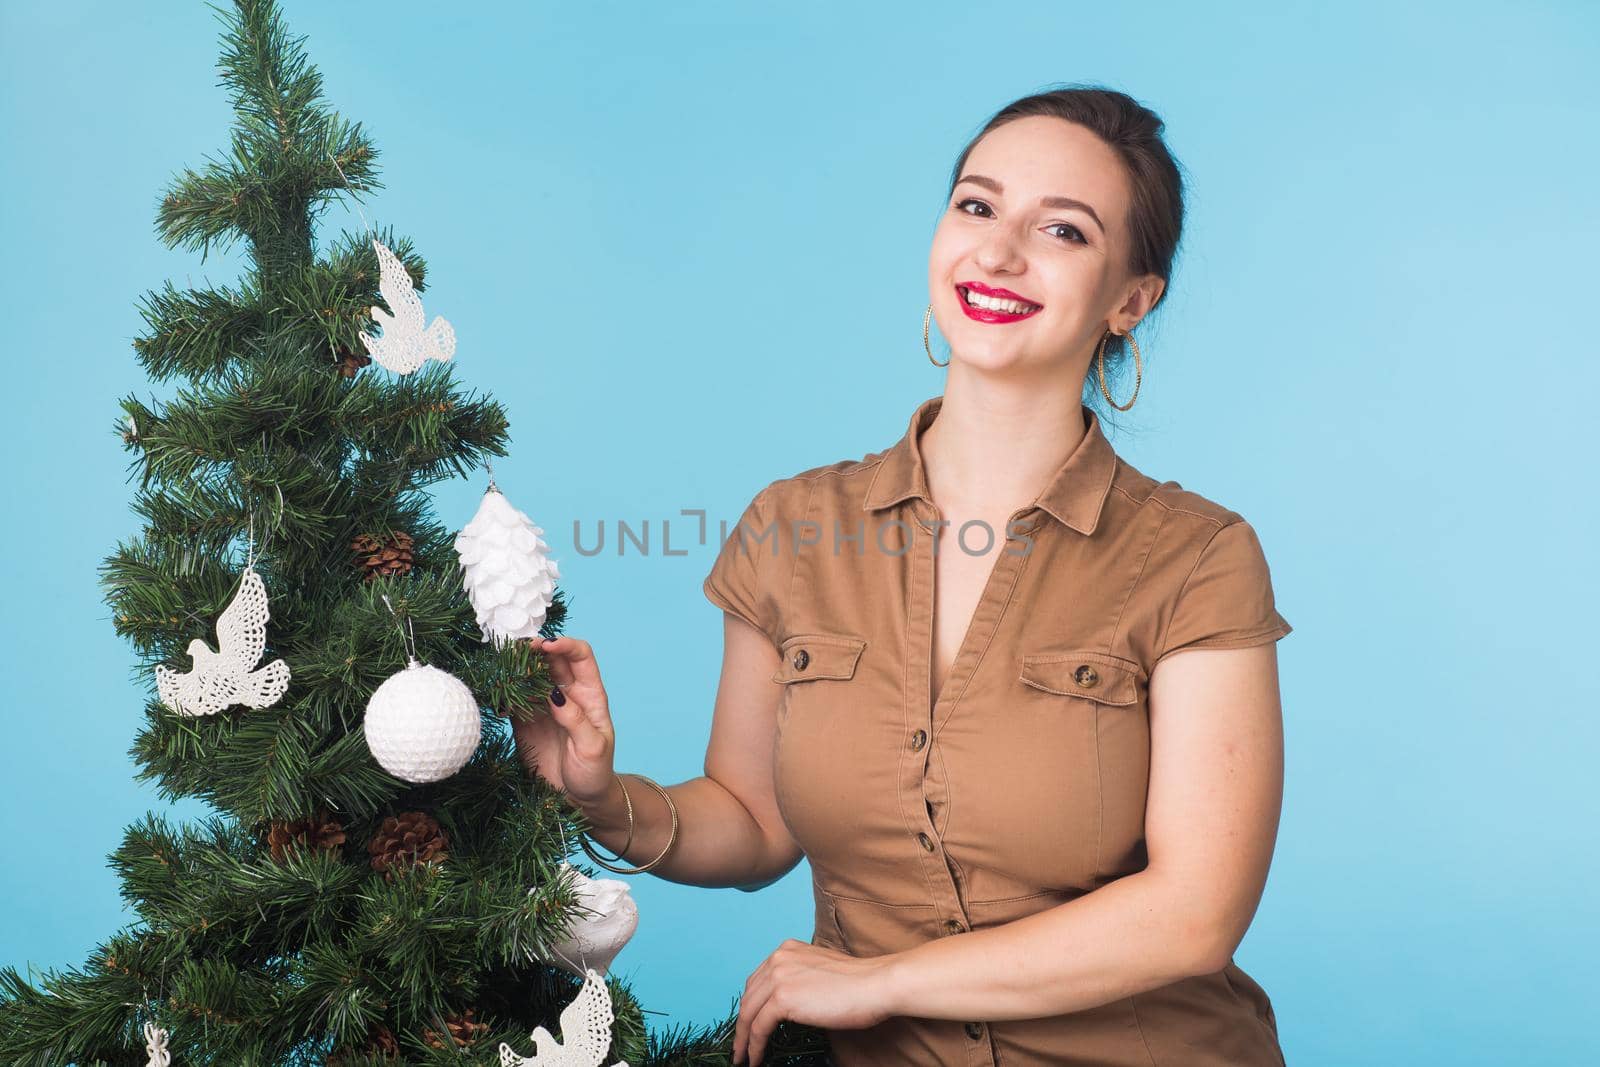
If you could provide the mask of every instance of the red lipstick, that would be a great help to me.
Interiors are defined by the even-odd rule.
[[[1042,305],[1010,290],[988,286],[976,281],[957,283],[956,292],[958,303],[967,317],[976,321],[993,324],[1017,322],[1036,314]],[[1012,300],[1033,305],[1031,310],[1018,314],[978,307],[969,304],[962,290],[969,290],[974,293],[998,299]]]

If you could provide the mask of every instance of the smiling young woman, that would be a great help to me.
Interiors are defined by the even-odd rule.
[[[1257,907],[1275,843],[1283,777],[1275,641],[1292,630],[1276,609],[1268,566],[1254,530],[1236,511],[1130,466],[1111,447],[1092,401],[1111,398],[1107,369],[1126,361],[1133,329],[1163,298],[1183,226],[1182,176],[1161,139],[1162,121],[1124,93],[1076,86],[1029,96],[1000,110],[959,157],[929,255],[930,311],[951,350],[944,392],[921,403],[892,447],[774,480],[755,496],[706,577],[704,593],[725,610],[725,657],[703,777],[658,791],[627,789],[611,769],[611,723],[591,648],[570,637],[546,645],[566,696],[537,769],[568,787],[605,846],[675,882],[757,889],[809,858],[816,906],[812,941],[785,940],[749,977],[740,1006],[734,1054],[756,1064],[782,1018],[827,1028],[838,1065],[1057,1063],[1255,1067],[1283,1064],[1270,998],[1231,958]]]

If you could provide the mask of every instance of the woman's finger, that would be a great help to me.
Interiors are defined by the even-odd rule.
[[[551,680],[558,684],[569,684],[573,675],[566,661],[564,641],[571,640],[563,638],[547,638],[536,642],[534,646],[544,657]]]
[[[746,1052],[746,1062],[755,1067],[759,1067],[766,1059],[766,1047],[773,1033],[784,1017],[782,1010],[775,997],[768,996],[764,1001],[756,1017],[751,1023]]]
[[[551,675],[568,703],[576,704],[585,714],[596,731],[603,736],[610,737],[613,733],[605,692],[592,646],[586,641],[569,637],[562,637],[546,642],[546,653],[551,665]]]
[[[546,705],[556,722],[566,728],[568,716],[561,714],[563,707],[572,708],[573,704],[567,694],[563,691],[561,703],[557,703],[554,695],[556,690],[564,690],[571,680],[571,672],[565,661],[565,656],[558,642],[562,639],[550,639],[530,640],[530,644],[540,654],[547,664],[547,672],[553,684],[552,692],[546,698]]]
[[[733,1043],[733,1060],[735,1064],[748,1063],[751,1027],[768,996],[768,965],[771,959],[770,954],[748,979],[740,998]]]
[[[596,723],[598,715],[584,704],[579,696],[566,692],[564,687],[557,686],[548,699],[547,705],[553,718],[568,734],[581,752],[596,753],[600,751],[609,743],[609,734]],[[561,693],[561,701],[557,701],[557,693]]]
[[[592,686],[597,690],[604,688],[592,646],[587,641],[569,636],[562,636],[544,642],[541,647],[550,659],[552,679],[565,686],[576,684]]]

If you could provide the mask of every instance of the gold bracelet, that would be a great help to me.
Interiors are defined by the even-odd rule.
[[[611,859],[620,860],[630,846],[633,840],[635,824],[633,809],[630,796],[620,777],[614,770],[613,775],[622,791],[625,801],[628,818],[628,833],[623,845]]]
[[[668,842],[657,856],[646,864],[629,868],[612,866],[605,858],[597,855],[591,846],[587,836],[580,836],[580,845],[589,856],[602,867],[617,873],[632,874],[641,873],[654,867],[668,854],[676,842],[680,823],[677,808],[671,796],[657,783],[645,776],[634,774],[661,794],[666,801],[672,818],[671,829]],[[628,806],[630,825],[629,839],[631,843],[633,821],[633,811],[631,801],[620,775],[616,775],[618,783],[622,787]],[[620,854],[613,858],[620,859]]]
[[[661,853],[642,868],[646,870],[654,866],[668,855],[677,841],[680,825],[678,810],[674,801],[668,792],[651,778],[633,772],[635,777],[643,781],[662,796],[670,811],[672,821],[668,841]]]
[[[634,774],[662,795],[668,805],[672,820],[669,839],[660,854],[646,864],[629,868],[622,868],[613,866],[593,851],[586,838],[580,838],[580,843],[588,855],[604,868],[619,873],[631,874],[645,872],[657,865],[671,850],[677,839],[680,823],[677,809],[674,801],[666,791],[651,779],[642,775]],[[619,774],[617,779],[624,792],[630,815],[630,840],[631,838],[632,810],[631,800]],[[612,858],[621,859],[620,855]]]

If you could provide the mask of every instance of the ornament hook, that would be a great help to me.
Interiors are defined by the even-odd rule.
[[[247,512],[247,554],[246,569],[252,569],[257,559],[264,555],[267,547],[270,543],[273,527],[268,524],[264,523],[264,537],[259,549],[255,546],[253,534],[255,511],[252,506]],[[280,498],[280,518],[281,516],[281,487],[278,491]]]
[[[401,634],[403,645],[406,649],[408,657],[408,668],[422,666],[417,658],[414,628],[411,617],[406,615],[402,626],[402,617],[396,610],[386,593],[381,593],[381,597],[395,619]],[[409,641],[407,637],[407,629],[410,630]]]
[[[360,218],[366,227],[369,236],[376,236],[376,231],[372,224],[361,210],[357,192],[349,182],[333,153],[329,152],[329,157],[345,186],[350,192],[352,201]]]

